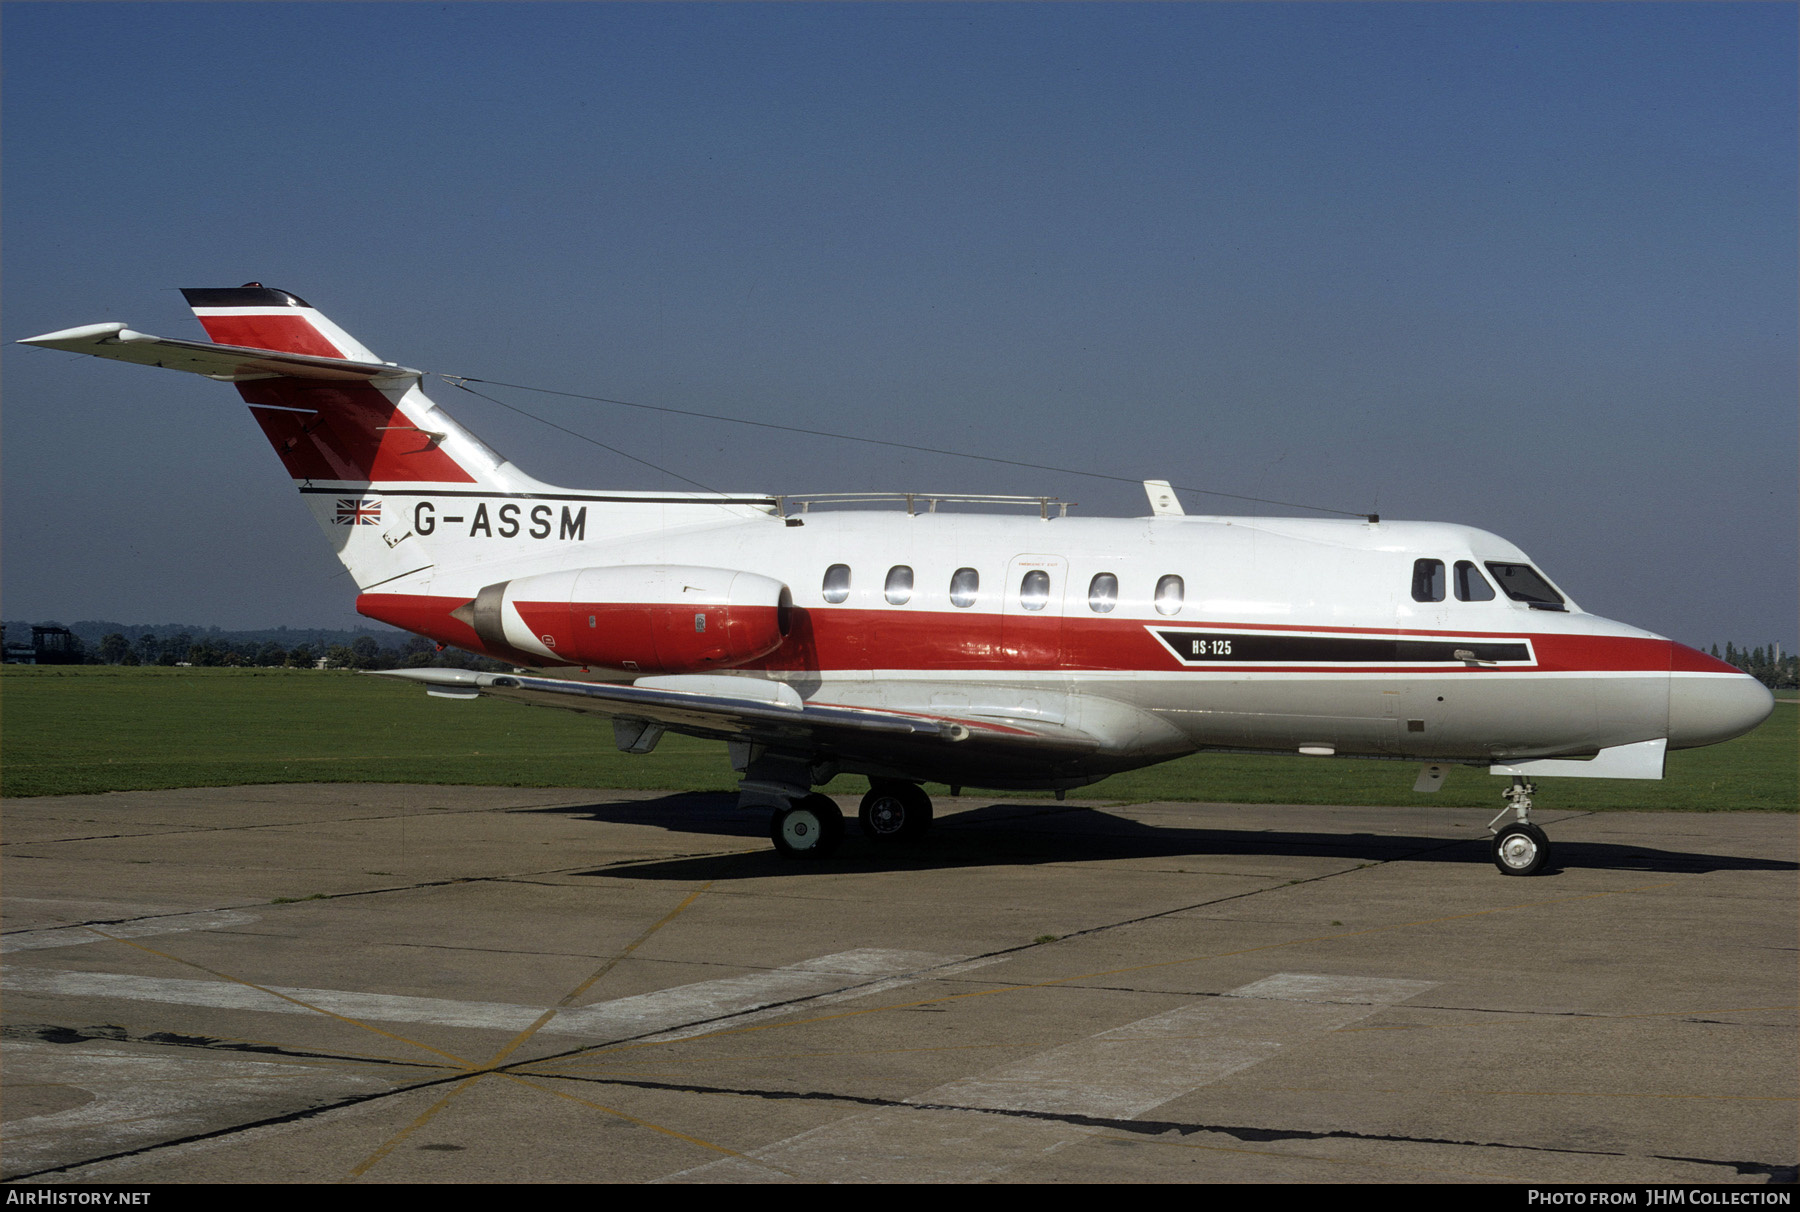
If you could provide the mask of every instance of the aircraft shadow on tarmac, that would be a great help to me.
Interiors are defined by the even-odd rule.
[[[1114,859],[1169,858],[1202,859],[1211,855],[1275,855],[1336,858],[1361,863],[1400,861],[1492,865],[1488,834],[1476,826],[1464,837],[1291,830],[1165,827],[1150,825],[1097,808],[1045,801],[998,802],[941,817],[930,835],[917,843],[878,847],[864,836],[852,814],[841,850],[824,862],[783,860],[772,848],[751,854],[713,855],[597,867],[586,874],[641,879],[726,879],[977,866],[1017,866]],[[735,793],[677,793],[659,798],[521,810],[611,823],[650,825],[674,831],[768,842],[767,823],[763,813],[737,809]],[[1569,868],[1691,874],[1727,870],[1794,871],[1800,864],[1784,860],[1680,852],[1633,844],[1577,842],[1556,838],[1551,817],[1553,853],[1549,877]]]

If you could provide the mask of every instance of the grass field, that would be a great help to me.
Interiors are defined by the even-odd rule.
[[[102,666],[58,667],[7,666],[0,676],[0,795],[29,796],[278,782],[388,782],[728,791],[736,784],[721,744],[669,735],[652,755],[621,755],[606,720],[492,700],[452,701],[428,697],[419,688],[347,672]],[[1411,793],[1416,763],[1203,754],[1114,777],[1078,793],[1088,799],[1375,805],[1495,806],[1506,781],[1476,769],[1456,768],[1433,798]],[[1800,706],[1788,699],[1758,731],[1722,746],[1672,753],[1662,782],[1579,779],[1542,779],[1537,802],[1545,809],[1642,809],[1795,811],[1800,797]],[[856,794],[864,783],[846,775],[827,790]]]

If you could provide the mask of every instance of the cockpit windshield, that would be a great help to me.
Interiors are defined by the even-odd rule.
[[[1503,592],[1512,600],[1526,603],[1533,609],[1567,611],[1565,599],[1530,565],[1487,561],[1486,566]]]

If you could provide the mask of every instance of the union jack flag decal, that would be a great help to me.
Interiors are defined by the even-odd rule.
[[[378,498],[338,498],[336,507],[335,522],[339,525],[378,525],[380,521],[381,503]]]

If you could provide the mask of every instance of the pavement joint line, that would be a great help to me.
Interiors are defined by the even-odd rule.
[[[1111,1136],[1103,1132],[1095,1132],[1088,1139],[1130,1144],[1271,1157],[1336,1165],[1361,1166],[1384,1169],[1397,1169],[1419,1174],[1448,1174],[1518,1182],[1527,1181],[1518,1176],[1508,1173],[1435,1166],[1415,1166],[1362,1158],[1334,1158],[1299,1152],[1234,1146],[1213,1145],[1177,1140],[1149,1140],[1128,1136]]]
[[[193,913],[227,913],[315,901],[329,901],[413,891],[467,884],[509,882],[531,884],[548,877],[578,875],[598,869],[592,863],[523,872],[507,872],[469,876],[460,876],[328,893],[320,893],[298,898],[279,898],[269,901],[248,901],[241,905],[189,911]],[[73,930],[147,919],[132,918],[109,921],[74,923],[64,927],[52,927],[45,930]],[[762,852],[758,850],[695,853],[688,858],[725,857]],[[43,933],[40,929],[25,931],[0,932],[0,943],[17,935]],[[125,941],[114,936],[104,936],[119,941]],[[156,916],[187,916],[183,915],[151,915]]]
[[[1785,1005],[1630,1013],[1605,1013],[1590,1011],[1554,1011],[1523,1009],[1488,1009],[1485,1013],[1505,1017],[1517,1017],[1527,1021],[1544,1018],[1570,1018],[1609,1021],[1655,1018],[1690,1018],[1707,1015],[1792,1011],[1800,1007],[1794,1004]],[[1394,1024],[1342,1028],[1342,1032],[1462,1029],[1473,1027],[1490,1028],[1501,1024],[1486,1022]],[[1422,1010],[1463,1009],[1458,1008],[1417,1005],[1408,1008]]]
[[[1436,1090],[1431,1093],[1481,1096],[1634,1099],[1642,1098],[1711,1101],[1744,1101],[1795,1102],[1795,1096],[1716,1094],[1696,1094],[1641,1092],[1569,1091],[1547,1090],[1543,1091],[1457,1088]],[[1372,1093],[1408,1095],[1419,1093],[1417,1089],[1353,1087],[1336,1088],[1322,1087],[1257,1086],[1251,1083],[1234,1086],[1236,1090],[1269,1092],[1357,1094]]]
[[[199,1037],[170,1032],[130,1033],[122,1025],[118,1034],[81,1034],[77,1029],[41,1024],[0,1027],[0,1040],[66,1044],[77,1042],[120,1042],[148,1044],[157,1047],[185,1048],[214,1053],[232,1054],[273,1064],[288,1063],[309,1067],[350,1067],[371,1065],[444,1070],[442,1062],[347,1052],[298,1052],[276,1042],[242,1037]],[[68,1032],[74,1039],[51,1039],[43,1035],[47,1032]]]
[[[1636,893],[1671,886],[1678,881],[1666,881],[1658,883],[1499,907],[1329,935],[1312,936],[1259,945],[1253,947],[1080,974],[1034,982],[1007,985],[882,1006],[864,1008],[784,1022],[723,1029],[685,1038],[700,1039],[809,1025],[846,1018],[1070,984],[1074,982],[1235,957],[1309,943],[1327,942],[1526,909],[1538,909],[1560,904]],[[621,1051],[656,1045],[656,1040],[642,1040],[604,1046],[606,1050]],[[1035,945],[1027,944],[988,954],[1005,955]],[[1119,924],[1133,924],[1150,918],[1142,918]]]
[[[279,992],[273,989],[213,969],[194,961],[151,948],[127,939],[115,939],[127,945],[167,960],[193,968],[230,983],[250,988],[324,1016],[344,1022],[389,1039],[444,1057],[466,1071],[472,1062],[439,1048],[390,1032],[349,1016],[341,1015]]]

